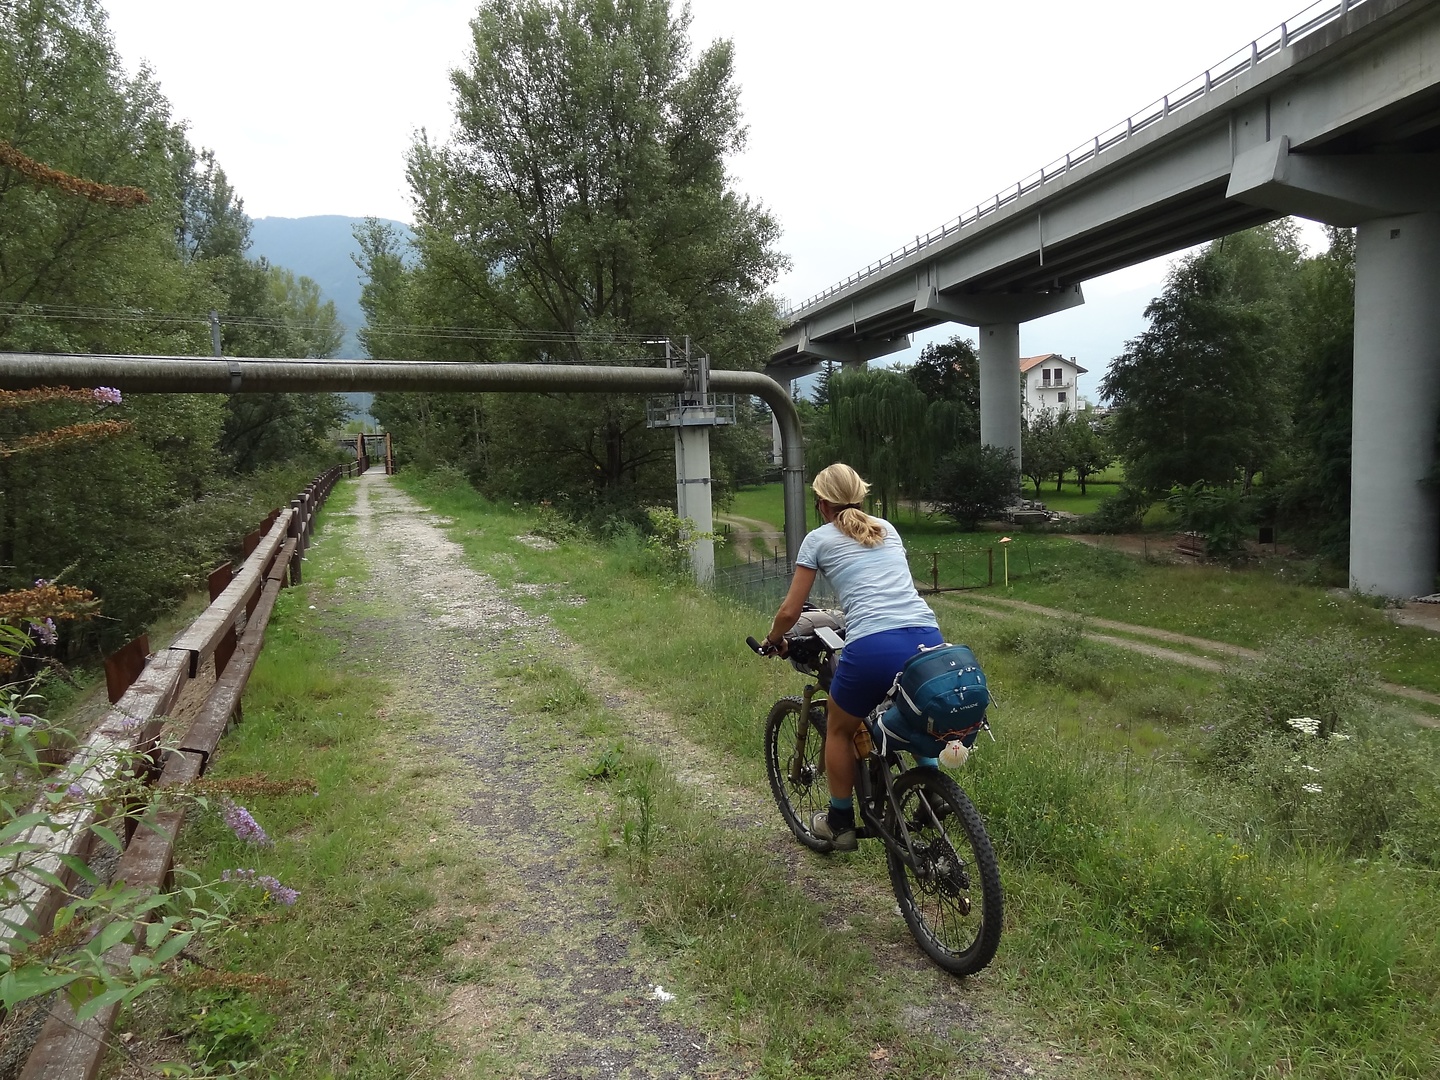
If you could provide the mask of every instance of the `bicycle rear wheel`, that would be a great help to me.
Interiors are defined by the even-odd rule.
[[[801,843],[812,850],[821,852],[830,850],[830,843],[814,835],[809,828],[812,814],[829,807],[829,793],[823,774],[823,750],[825,727],[825,707],[823,702],[812,702],[803,744],[800,739],[803,700],[797,697],[786,697],[776,701],[767,718],[765,733],[765,763],[772,791],[786,824]]]
[[[998,947],[1003,915],[1003,894],[995,854],[979,814],[956,782],[936,768],[918,767],[903,773],[895,783],[895,797],[907,828],[916,869],[887,845],[887,859],[892,885],[907,924],[918,944],[938,966],[961,977],[980,971],[991,961]],[[886,813],[887,830],[900,837],[893,806]]]

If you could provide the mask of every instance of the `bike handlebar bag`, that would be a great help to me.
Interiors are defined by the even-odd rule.
[[[919,652],[908,660],[896,679],[893,689],[893,702],[880,719],[880,726],[886,735],[902,743],[904,748],[919,756],[934,757],[953,739],[971,747],[985,724],[987,710],[991,700],[985,676],[970,648],[964,645],[943,644]]]

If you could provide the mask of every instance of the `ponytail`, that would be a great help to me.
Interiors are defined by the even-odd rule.
[[[875,547],[882,543],[885,537],[885,530],[878,520],[871,517],[854,505],[847,506],[838,513],[835,519],[835,526],[845,535],[866,547]]]
[[[812,487],[818,497],[834,505],[838,509],[834,524],[846,536],[867,547],[875,547],[882,543],[886,535],[883,525],[860,510],[860,503],[869,491],[869,485],[850,467],[842,463],[835,463],[820,471],[813,480]]]

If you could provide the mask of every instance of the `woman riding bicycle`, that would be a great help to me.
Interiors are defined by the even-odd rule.
[[[817,573],[824,573],[839,600],[845,616],[846,640],[828,693],[825,762],[830,798],[830,808],[813,816],[811,831],[839,852],[858,848],[852,796],[856,763],[853,741],[865,716],[881,702],[903,664],[923,646],[932,647],[943,642],[934,613],[916,591],[900,535],[888,521],[865,514],[859,507],[870,487],[850,466],[837,463],[822,470],[812,481],[817,511],[825,524],[805,536],[798,553],[792,583],[765,639],[765,646],[785,655],[784,634],[794,626],[812,589]]]

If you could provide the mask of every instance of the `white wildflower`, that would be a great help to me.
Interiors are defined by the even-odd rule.
[[[1322,792],[1322,788],[1319,784],[1311,783],[1302,785],[1302,791],[1311,794],[1318,794]]]
[[[1301,767],[1310,772],[1319,773],[1320,769],[1314,766],[1307,764],[1303,764]]]
[[[1312,736],[1316,736],[1319,730],[1320,724],[1318,720],[1308,717],[1299,717],[1288,720],[1288,726],[1297,731]]]
[[[1331,734],[1328,739],[1331,741],[1349,741],[1352,737],[1348,734],[1344,734],[1336,732]]]
[[[674,1001],[675,995],[664,990],[663,986],[655,985],[652,990],[651,997],[662,1002]]]

